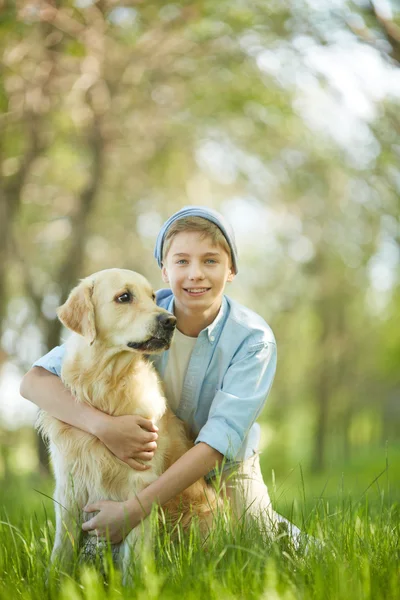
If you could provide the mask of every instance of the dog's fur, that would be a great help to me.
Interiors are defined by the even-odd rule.
[[[110,415],[140,415],[153,421],[159,428],[157,449],[147,471],[136,471],[120,460],[95,436],[60,421],[43,412],[39,415],[37,427],[49,441],[56,482],[55,498],[56,530],[52,559],[66,558],[81,542],[82,507],[102,499],[124,501],[134,496],[151,483],[192,446],[181,423],[167,407],[161,384],[155,370],[146,355],[169,348],[176,319],[166,311],[155,304],[153,291],[145,278],[131,270],[109,269],[95,274],[83,280],[71,293],[67,301],[57,312],[63,324],[74,332],[69,339],[62,369],[62,380],[79,402],[85,402]],[[216,499],[213,490],[207,487],[204,480],[200,480],[166,506],[175,519],[179,514],[184,526],[189,523],[193,512],[208,526]],[[131,558],[131,548],[142,528],[138,527],[130,532],[121,546],[119,554],[123,570],[128,568]]]

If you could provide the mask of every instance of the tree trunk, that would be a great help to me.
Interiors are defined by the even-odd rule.
[[[328,375],[329,366],[328,362],[322,362],[320,368],[318,375],[318,381],[316,386],[317,420],[317,424],[315,440],[314,453],[312,464],[313,471],[322,471],[325,465],[325,457],[326,439],[329,408],[329,373]]]

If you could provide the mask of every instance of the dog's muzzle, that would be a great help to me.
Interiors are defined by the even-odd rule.
[[[174,331],[176,324],[176,317],[169,313],[162,313],[157,316],[157,323],[160,328],[164,331],[168,332],[169,331]]]
[[[168,313],[160,313],[156,318],[156,323],[153,335],[147,339],[141,342],[128,342],[127,346],[138,351],[149,352],[155,352],[163,350],[167,350],[170,346],[175,328],[176,324],[176,318],[172,315]]]

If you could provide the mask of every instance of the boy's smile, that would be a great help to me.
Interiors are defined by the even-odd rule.
[[[232,281],[234,274],[232,270],[230,256],[220,245],[213,245],[212,241],[208,236],[204,237],[203,233],[192,231],[182,231],[175,236],[171,244],[162,269],[162,276],[164,281],[170,284],[175,297],[175,315],[178,320],[178,327],[182,332],[182,325],[185,316],[203,324],[195,336],[204,328],[214,320],[220,308],[225,287],[226,281]]]
[[[204,288],[192,288],[194,287],[190,288],[185,289],[185,290],[189,295],[193,297],[197,297],[203,295],[212,288],[202,287]]]

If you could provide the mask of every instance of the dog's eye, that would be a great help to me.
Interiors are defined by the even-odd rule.
[[[125,292],[116,298],[116,301],[119,303],[130,303],[132,300],[132,294],[128,292]]]
[[[155,301],[156,300],[156,296],[153,292],[152,296],[152,300]]]

